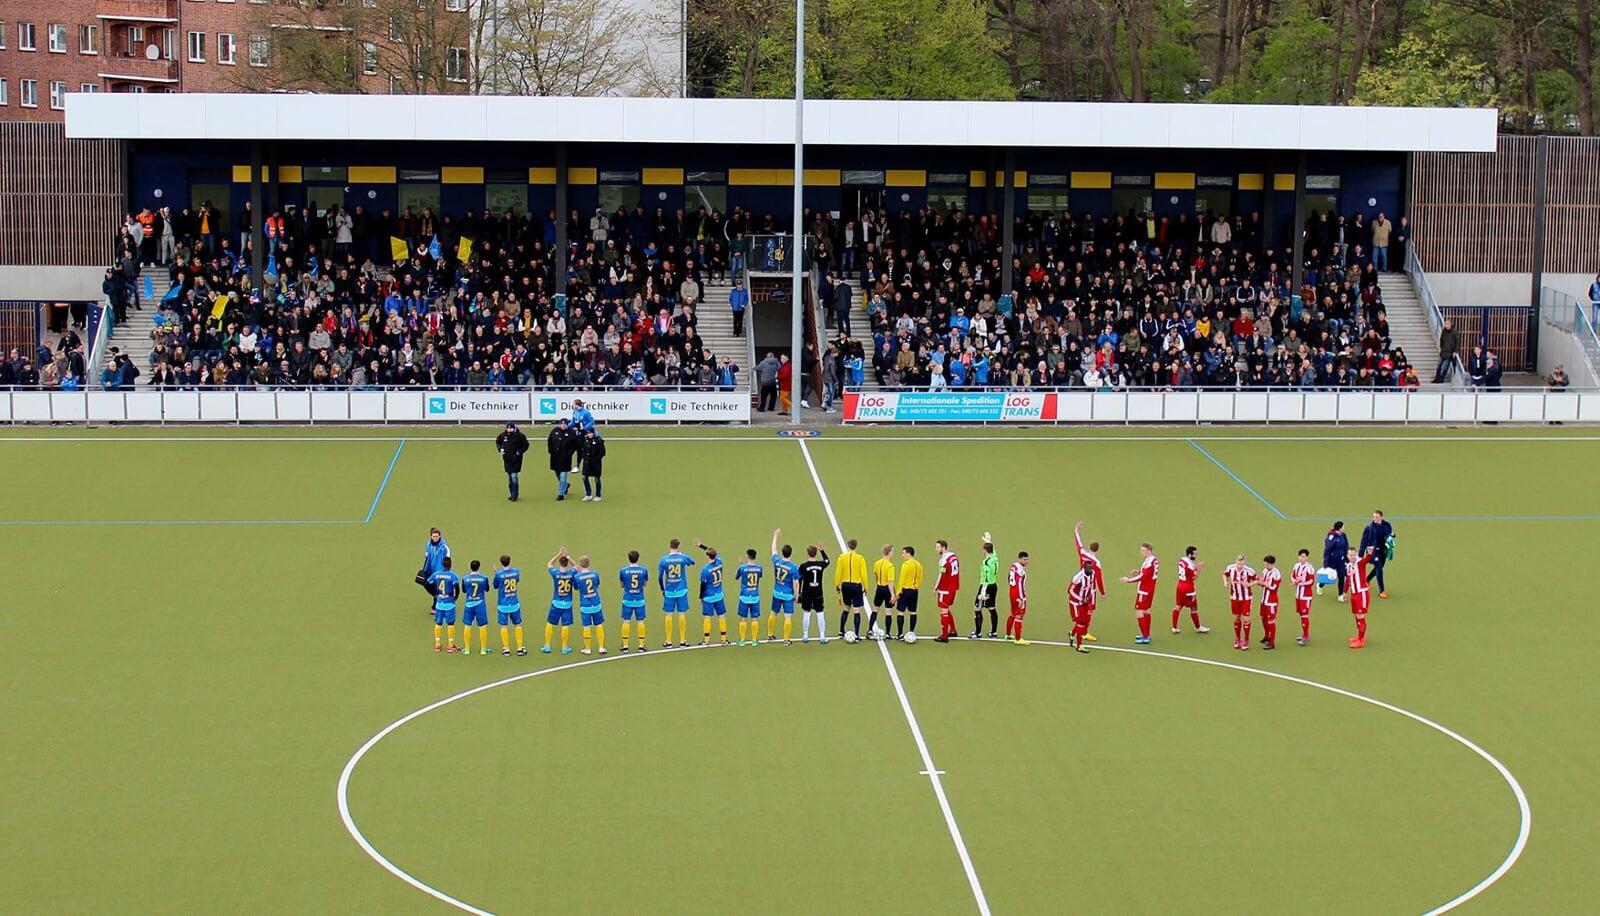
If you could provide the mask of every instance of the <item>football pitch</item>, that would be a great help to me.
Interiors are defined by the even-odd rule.
[[[802,442],[762,430],[612,428],[603,503],[556,502],[536,428],[520,503],[507,502],[492,428],[15,430],[0,431],[0,540],[12,571],[8,660],[0,668],[0,890],[11,912],[446,912],[454,905],[486,912],[1278,913],[1577,912],[1600,910],[1600,806],[1593,772],[1600,741],[1593,570],[1600,531],[1600,434],[1582,430],[839,430]],[[619,655],[616,572],[633,548],[652,571],[669,538],[703,539],[735,566],[751,546],[765,566],[774,527],[794,546],[857,537],[870,564],[884,544],[912,544],[928,569],[917,643],[799,644],[778,644],[662,650],[658,591],[652,582],[648,655]],[[442,528],[458,568],[508,552],[523,571],[529,645],[540,644],[550,585],[542,567],[559,546],[592,557],[603,577],[610,656],[435,654],[427,597],[413,582],[430,525]],[[1288,606],[1277,651],[1232,649],[1221,569],[1238,554],[1288,565],[1341,518],[1355,539],[1374,508],[1386,509],[1398,535],[1387,600],[1374,600],[1366,649],[1350,651],[1351,615],[1329,592],[1315,601],[1308,647]],[[1032,554],[1027,648],[996,641],[934,643],[934,540],[947,538],[965,565],[955,621],[967,633],[984,530],[1005,565],[1022,549]],[[1062,647],[1076,520],[1101,544],[1109,593],[1094,618],[1095,651]],[[1114,580],[1136,568],[1142,540],[1162,559],[1152,645],[1133,646],[1132,587]],[[1198,596],[1209,634],[1167,632],[1178,556],[1192,543],[1205,563]]]

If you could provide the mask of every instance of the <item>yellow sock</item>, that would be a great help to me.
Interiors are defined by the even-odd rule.
[[[680,612],[678,618],[679,642],[682,643],[687,642],[687,633],[688,629],[687,618],[687,614]]]
[[[582,629],[582,639],[585,650],[592,650],[592,639],[593,631],[591,626],[584,626]]]
[[[507,650],[511,648],[510,635],[508,626],[501,626],[499,629],[500,642],[503,650]]]
[[[772,639],[775,633],[778,615],[775,613],[769,613],[766,626],[768,639]]]
[[[725,616],[720,616],[716,619],[718,620],[719,635],[724,639],[726,639],[728,632],[728,627]]]
[[[436,647],[442,645],[443,626],[439,624],[434,624],[434,634]]]
[[[544,636],[544,641],[543,645],[549,648],[552,644],[555,629],[553,624],[548,623],[545,625]]]
[[[566,649],[570,647],[570,632],[571,628],[568,624],[561,627],[561,636],[562,648]]]
[[[709,640],[711,633],[711,617],[702,617],[703,627],[703,638]]]
[[[455,636],[455,626],[451,624],[446,626],[446,633],[449,645],[454,646],[456,645]]]
[[[463,624],[462,629],[462,645],[465,650],[470,651],[471,639],[474,628],[470,625]]]
[[[631,621],[623,620],[620,625],[621,639],[621,645],[624,649],[629,647],[631,635]]]
[[[738,622],[738,638],[741,643],[747,640],[747,626],[745,618],[741,618]]]
[[[783,621],[783,638],[787,641],[791,639],[792,633],[792,615],[785,614]]]
[[[479,628],[479,633],[480,649],[486,650],[489,649],[488,642],[488,625],[481,625]]]
[[[515,626],[513,631],[517,650],[524,649],[524,633],[523,626],[519,624]]]
[[[595,626],[596,642],[599,649],[605,649],[606,640],[604,623]]]

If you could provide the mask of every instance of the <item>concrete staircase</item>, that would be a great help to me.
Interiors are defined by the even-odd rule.
[[[152,267],[143,272],[140,281],[140,300],[141,310],[130,310],[123,323],[114,328],[110,343],[128,356],[141,373],[135,385],[141,386],[149,383],[153,373],[149,363],[149,355],[153,348],[152,334],[162,298],[170,289],[172,284],[163,267]],[[154,296],[143,296],[143,277],[151,278]],[[99,379],[97,370],[91,377]]]
[[[867,306],[867,297],[857,290],[853,300],[851,312],[851,336],[863,346],[864,376],[862,390],[879,390],[873,367],[874,349],[871,322]],[[824,317],[828,326],[822,332],[824,351],[827,344],[837,340],[838,329],[833,326],[832,313],[829,309]],[[852,286],[856,286],[856,281],[852,280]]]
[[[1415,368],[1424,387],[1432,386],[1439,360],[1437,339],[1428,321],[1424,304],[1418,296],[1408,275],[1397,273],[1379,273],[1379,283],[1393,344],[1404,350],[1407,358]]]
[[[696,309],[697,330],[709,352],[715,354],[718,365],[724,357],[731,357],[740,368],[739,384],[753,388],[747,338],[734,336],[732,315],[728,305],[731,283],[703,283],[703,300]],[[747,319],[747,334],[749,330],[749,323]]]

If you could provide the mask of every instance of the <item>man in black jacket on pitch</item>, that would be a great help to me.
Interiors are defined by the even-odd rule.
[[[522,468],[523,457],[530,446],[528,438],[512,423],[508,422],[503,432],[498,435],[496,441],[497,449],[502,456],[505,471],[508,477],[509,501],[518,501],[520,488],[519,474]]]
[[[602,483],[603,461],[606,454],[606,444],[595,429],[591,427],[585,431],[579,445],[581,469],[585,491],[584,501],[602,501]]]
[[[558,485],[556,500],[564,500],[570,487],[569,476],[573,466],[573,459],[578,447],[580,436],[570,425],[566,418],[561,418],[551,431],[547,439],[547,449],[550,461],[550,469],[555,473]]]

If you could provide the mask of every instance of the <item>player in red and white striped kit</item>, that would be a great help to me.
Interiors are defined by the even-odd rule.
[[[1264,567],[1258,576],[1256,584],[1262,591],[1262,599],[1260,614],[1263,629],[1262,648],[1268,650],[1275,649],[1276,623],[1279,604],[1279,592],[1282,581],[1282,572],[1276,566],[1276,557],[1268,553],[1263,559]]]
[[[1096,606],[1097,596],[1104,593],[1103,587],[1096,584],[1099,580],[1096,568],[1090,560],[1084,560],[1080,569],[1073,577],[1068,589],[1069,614],[1072,622],[1072,631],[1067,642],[1079,652],[1087,652],[1084,642]]]
[[[1197,548],[1189,545],[1178,563],[1175,605],[1172,611],[1171,631],[1174,635],[1180,633],[1179,623],[1181,610],[1187,608],[1196,633],[1210,633],[1209,628],[1201,624],[1197,603],[1196,585],[1200,573],[1204,567],[1204,563],[1197,558]]]
[[[1316,578],[1316,572],[1309,560],[1309,550],[1301,549],[1298,553],[1298,559],[1291,571],[1290,577],[1295,587],[1295,608],[1299,617],[1302,631],[1297,643],[1301,646],[1309,644],[1310,618],[1311,606]]]
[[[1349,595],[1351,610],[1356,622],[1357,636],[1349,641],[1349,646],[1356,649],[1364,648],[1366,631],[1366,616],[1370,607],[1371,595],[1368,579],[1368,572],[1372,563],[1372,547],[1358,557],[1356,549],[1348,550],[1347,561],[1346,591]]]
[[[1151,612],[1159,570],[1159,563],[1153,552],[1153,546],[1147,542],[1140,545],[1142,561],[1139,569],[1122,578],[1123,583],[1136,583],[1137,587],[1134,603],[1134,610],[1139,633],[1134,640],[1136,644],[1150,644]]]
[[[1026,551],[1018,552],[1017,560],[1010,566],[1008,573],[1008,584],[1010,607],[1005,629],[1005,635],[1008,640],[1012,640],[1018,645],[1030,645],[1023,637],[1023,624],[1027,608],[1027,568],[1029,564],[1029,555]]]
[[[1084,522],[1079,520],[1074,529],[1074,538],[1080,564],[1088,563],[1092,568],[1093,583],[1101,596],[1106,595],[1103,567],[1097,555],[1100,545],[1098,541],[1090,542],[1086,548],[1081,536],[1081,532],[1084,526]],[[1081,641],[1092,642],[1097,642],[1096,637],[1086,632]]]
[[[936,541],[939,575],[935,592],[940,619],[941,632],[936,641],[947,643],[957,632],[951,609],[960,586],[960,568],[958,556],[949,550],[947,541],[941,539]]]
[[[1230,606],[1234,621],[1235,638],[1234,649],[1248,650],[1250,637],[1253,588],[1256,578],[1256,572],[1246,564],[1244,554],[1239,554],[1234,562],[1225,568],[1223,575],[1230,594]]]

